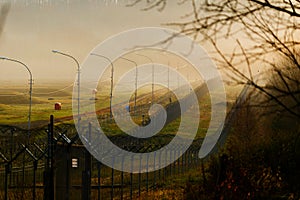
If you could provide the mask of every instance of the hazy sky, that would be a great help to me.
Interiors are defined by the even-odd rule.
[[[56,49],[70,54],[77,58],[81,63],[84,59],[93,48],[105,39],[113,35],[132,28],[152,26],[161,26],[162,23],[173,21],[178,21],[182,15],[186,14],[190,9],[190,4],[178,6],[175,1],[167,6],[163,13],[156,10],[146,11],[141,11],[141,5],[133,7],[126,7],[125,4],[131,1],[127,0],[88,0],[74,0],[70,1],[54,0],[20,0],[16,1],[6,1],[11,2],[0,38],[0,55],[20,60],[29,66],[36,82],[45,79],[73,79],[76,75],[76,65],[68,58],[51,53],[51,49]],[[17,64],[6,61],[0,60],[0,80],[9,80],[15,78],[23,78],[27,76],[25,68]],[[1,1],[0,6],[4,5],[5,1]]]

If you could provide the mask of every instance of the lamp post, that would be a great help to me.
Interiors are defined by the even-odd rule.
[[[28,120],[28,141],[29,141],[31,125],[31,119],[32,103],[32,89],[33,79],[32,74],[28,66],[22,62],[18,60],[13,59],[4,57],[0,57],[0,59],[10,61],[21,64],[22,65],[26,68],[29,74],[29,86],[30,84],[29,91],[29,103]]]
[[[170,85],[170,62],[168,56],[168,55],[165,51],[160,55],[162,55],[167,58],[167,61],[168,65],[167,63],[168,69],[167,82],[168,92],[168,96],[170,97],[168,97],[170,101],[171,104],[171,100]]]
[[[75,61],[75,62],[77,66],[77,76],[78,74],[77,81],[77,88],[78,92],[77,97],[77,110],[78,108],[77,112],[78,126],[78,131],[80,128],[80,75],[81,71],[79,63],[74,57],[70,55],[56,50],[52,50],[53,53],[56,53],[70,58]]]
[[[149,57],[145,55],[141,54],[137,54],[136,52],[136,55],[142,56],[148,59],[149,59],[152,64],[152,82],[151,97],[151,105],[153,105],[154,99],[154,65],[153,60]]]
[[[135,86],[134,101],[134,115],[136,112],[136,107],[137,93],[137,85],[138,75],[138,71],[137,66],[138,66],[136,62],[132,60],[122,57],[120,57],[120,58],[128,61],[135,64],[136,68],[135,69]]]
[[[93,53],[89,54],[91,55],[104,58],[105,59],[110,62],[111,67],[112,65],[111,72],[111,81],[110,96],[110,119],[112,119],[112,98],[114,79],[114,69],[113,62],[107,57],[103,55]]]
[[[180,70],[185,68],[188,67],[187,64],[184,64],[184,65],[180,67],[177,65],[176,69],[177,73],[177,88],[179,91],[180,84],[179,71]]]
[[[168,76],[167,80],[168,84],[167,82],[168,89],[169,99],[171,99],[170,88],[170,64],[168,60],[168,74],[167,78]]]

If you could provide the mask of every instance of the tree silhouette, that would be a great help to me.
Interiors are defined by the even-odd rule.
[[[249,84],[254,88],[261,92],[267,99],[263,101],[268,103],[273,102],[284,110],[300,119],[300,113],[298,108],[300,105],[299,90],[300,68],[300,63],[298,47],[300,43],[300,0],[251,0],[247,1],[241,0],[179,0],[178,5],[191,3],[192,7],[191,13],[185,13],[184,18],[177,22],[171,22],[165,25],[179,29],[180,33],[191,36],[194,40],[208,44],[214,49],[215,54],[215,58],[220,67],[230,70],[229,76],[235,83],[242,84]],[[133,6],[139,4],[143,4],[143,10],[156,9],[161,12],[172,0],[135,0],[128,6]],[[229,52],[223,45],[227,41],[232,48]],[[264,75],[260,76],[264,81],[255,76],[258,72],[262,73],[264,70]],[[265,82],[272,76],[270,82]],[[283,59],[284,63],[280,63]]]

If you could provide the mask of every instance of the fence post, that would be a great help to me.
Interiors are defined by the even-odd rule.
[[[53,161],[54,163],[53,154],[53,134],[54,118],[52,114],[50,117],[50,122],[48,125],[48,150],[47,155],[48,153],[47,159],[46,170],[44,174],[44,186],[45,184],[44,193],[44,200],[54,200],[54,176]]]
[[[123,200],[123,195],[124,181],[124,156],[122,156],[122,164],[121,179],[121,200]]]
[[[167,175],[167,160],[168,152],[166,148],[165,153],[165,161],[164,174],[164,179],[162,180],[165,180]]]
[[[22,185],[21,183],[22,187],[22,190],[21,199],[24,199],[25,189],[25,152],[23,155],[23,160],[22,165],[23,163],[22,170]]]
[[[131,161],[131,166],[130,181],[130,199],[132,200],[133,196],[133,169],[134,157],[132,154]]]
[[[189,150],[188,153],[188,169],[190,169],[192,164],[191,160],[191,156],[192,156],[191,150]]]
[[[149,172],[149,152],[147,155],[146,168],[147,172],[146,173],[146,190],[148,193],[149,182],[148,184]]]
[[[101,185],[100,181],[101,171],[101,164],[98,160],[97,164],[98,174],[98,200],[102,199],[101,198]]]
[[[197,150],[194,150],[193,154],[193,158],[195,166],[197,166],[197,158],[198,158],[197,154]]]
[[[5,167],[5,195],[4,199],[7,200],[8,200],[8,175],[10,172],[10,164],[6,164]]]
[[[66,180],[66,200],[69,200],[70,198],[70,174],[71,164],[70,166],[71,160],[71,148],[68,144],[67,146],[66,155],[66,178],[65,176]]]
[[[169,166],[170,170],[169,175],[172,176],[172,163],[170,163],[170,168]],[[172,149],[170,149],[170,162],[172,159]]]
[[[11,131],[11,139],[10,144],[11,142],[10,149],[10,160],[14,159],[13,158],[13,150],[14,152],[16,148],[12,146],[15,144],[14,139],[14,135],[13,137],[15,129],[16,128],[12,128]],[[10,179],[9,177],[10,181],[9,179],[9,185],[11,185],[12,181],[12,173],[10,173]]]
[[[84,170],[82,174],[82,182],[83,186],[82,197],[83,200],[89,200],[91,197],[91,156],[87,149],[85,149],[84,152],[84,157],[85,161],[84,166]],[[89,142],[90,142],[91,136],[91,123],[89,123],[88,141]]]
[[[51,160],[50,175],[50,185],[51,191],[50,189],[51,194],[50,195],[50,199],[53,200],[55,199],[54,194],[55,194],[54,181],[54,146],[53,142],[54,134],[54,117],[52,114],[50,117],[50,147],[51,157],[50,155]]]
[[[33,163],[33,171],[34,169],[33,174],[33,200],[37,199],[36,198],[36,173],[38,161],[35,160]]]
[[[156,150],[154,153],[154,163],[153,167],[154,165],[153,173],[153,177],[154,187],[152,188],[156,189]]]
[[[187,153],[183,152],[182,151],[181,162],[181,172],[183,175],[184,171],[185,164],[185,160],[184,157],[185,159],[185,154]]]
[[[188,149],[185,153],[184,160],[185,164],[183,165],[185,165],[184,172],[188,171],[187,170],[188,164]]]
[[[203,179],[203,185],[206,186],[206,179],[205,173],[204,169],[205,171],[204,166],[203,159],[201,159],[201,168]]]
[[[112,168],[111,179],[111,200],[113,200],[114,194],[114,160],[115,162],[114,157],[112,157],[112,166],[111,170]]]
[[[197,156],[197,152],[198,154],[197,150],[195,153],[197,161],[196,160],[196,165],[199,166],[200,164],[199,165],[200,160]]]
[[[177,161],[178,163],[177,152],[178,148],[175,148],[174,151],[174,156],[173,154],[174,158],[173,156],[174,164],[173,162],[174,166],[173,173],[176,174],[178,173],[176,172],[177,166]]]
[[[158,174],[159,172],[159,180],[161,180],[161,157],[162,151],[160,151],[159,160],[159,169]]]
[[[141,192],[141,170],[142,158],[142,154],[140,154],[139,163],[139,167],[138,182],[138,195],[140,198]]]
[[[190,159],[191,153],[190,155],[190,150],[188,150],[187,153],[187,172],[190,168]]]
[[[177,173],[180,174],[180,156],[179,158],[180,152],[180,148],[177,152],[178,154],[177,167]]]

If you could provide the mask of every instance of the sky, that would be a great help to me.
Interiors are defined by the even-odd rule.
[[[160,12],[155,9],[150,11],[142,11],[143,4],[137,6],[131,7],[126,6],[131,0],[74,0],[70,1],[54,0],[18,0],[13,1],[0,1],[1,11],[0,20],[2,31],[0,38],[0,56],[8,57],[22,61],[31,69],[35,82],[46,80],[74,79],[76,75],[76,66],[73,61],[65,57],[52,53],[51,50],[58,50],[74,56],[81,64],[92,49],[104,40],[113,35],[134,28],[154,26],[166,27],[162,23],[182,20],[179,18],[191,10],[189,3],[180,6],[175,3],[178,1],[171,1],[163,12]],[[26,69],[18,64],[4,60],[0,60],[0,80],[26,79]]]

